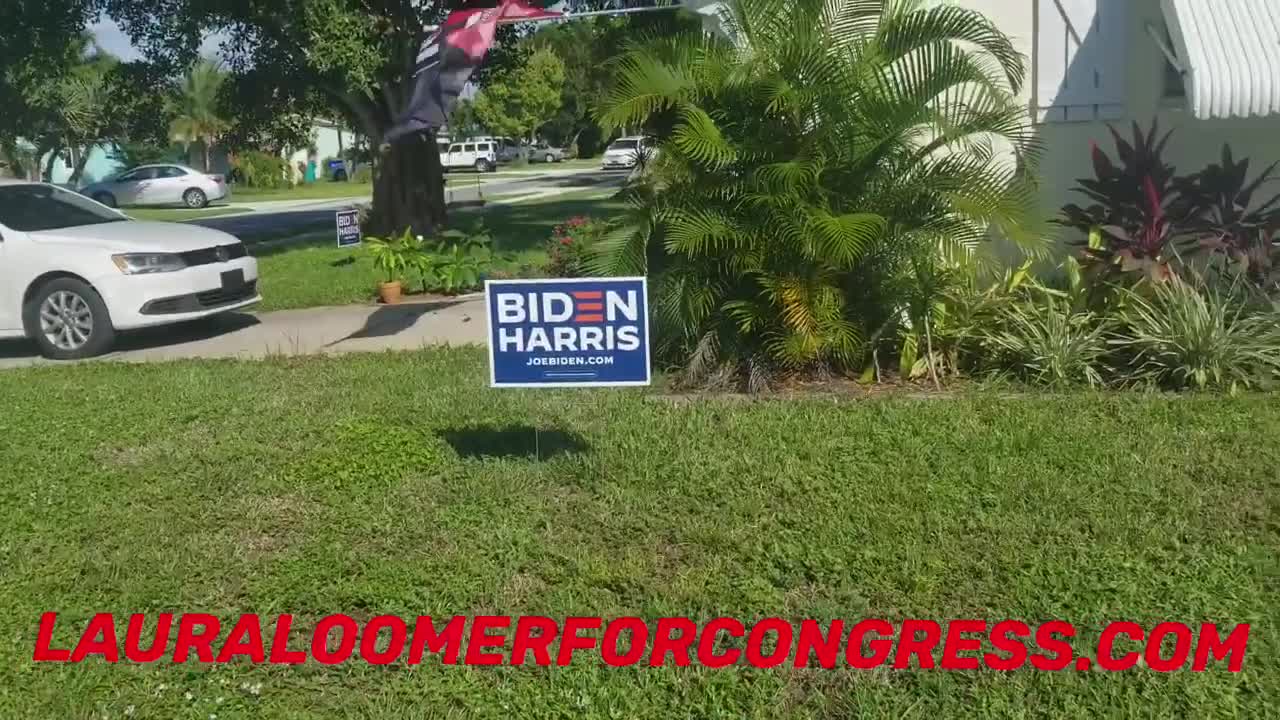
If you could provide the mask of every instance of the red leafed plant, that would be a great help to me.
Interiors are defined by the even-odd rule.
[[[1085,207],[1075,204],[1064,205],[1059,223],[1082,231],[1090,238],[1083,252],[1086,258],[1109,270],[1124,272],[1144,271],[1154,279],[1167,278],[1171,273],[1169,265],[1187,208],[1181,197],[1174,168],[1163,160],[1163,152],[1172,132],[1159,136],[1157,124],[1153,122],[1150,132],[1144,134],[1136,122],[1133,126],[1133,142],[1126,141],[1114,128],[1109,128],[1115,143],[1118,165],[1095,144],[1091,149],[1095,178],[1079,179],[1076,190],[1094,202]]]
[[[1256,285],[1274,285],[1277,281],[1274,237],[1280,226],[1280,195],[1273,196],[1255,205],[1253,199],[1258,190],[1272,178],[1278,164],[1274,162],[1250,182],[1248,178],[1249,159],[1235,161],[1229,146],[1223,145],[1220,164],[1211,164],[1198,173],[1175,181],[1189,215],[1188,228],[1196,240],[1190,249],[1222,255],[1231,261]]]

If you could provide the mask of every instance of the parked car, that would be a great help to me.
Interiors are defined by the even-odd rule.
[[[448,150],[440,156],[442,166],[447,170],[451,169],[472,168],[481,173],[490,172],[496,169],[499,162],[497,143],[492,141],[470,141],[453,143],[449,146]]]
[[[222,232],[193,225],[136,221],[80,194],[43,183],[0,180],[0,338],[31,338],[45,356],[56,359],[79,359],[107,352],[113,345],[117,331],[183,322],[241,309],[259,302],[257,264],[237,238]]]
[[[551,163],[555,163],[562,162],[565,157],[565,151],[561,148],[553,147],[544,142],[534,145],[529,148],[529,155],[528,159],[530,163],[542,162]]]
[[[524,148],[516,140],[507,137],[493,136],[477,136],[468,138],[465,142],[488,142],[494,144],[497,162],[501,164],[512,162],[520,159],[524,153]]]
[[[498,138],[499,142],[499,160],[506,163],[518,161],[526,157],[527,148],[517,141],[511,138],[504,137]]]
[[[170,205],[181,204],[193,209],[204,208],[211,202],[224,199],[230,195],[224,175],[208,174],[181,165],[163,164],[136,167],[109,179],[83,187],[81,193],[108,207]]]
[[[620,137],[607,147],[602,159],[602,169],[606,170],[621,169],[634,169],[638,164],[639,159],[642,155],[648,160],[655,156],[657,152],[657,142],[655,138],[647,136]]]

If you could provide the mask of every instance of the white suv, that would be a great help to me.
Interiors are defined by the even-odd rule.
[[[468,141],[453,143],[449,146],[448,150],[440,155],[441,164],[446,170],[450,169],[473,168],[478,172],[483,173],[495,170],[499,161],[497,143],[493,141]]]
[[[31,338],[45,356],[56,359],[80,359],[108,351],[114,342],[116,331],[190,321],[260,303],[257,264],[237,238],[222,232],[193,225],[134,221],[119,212],[80,195],[48,184],[0,180],[0,338]]]

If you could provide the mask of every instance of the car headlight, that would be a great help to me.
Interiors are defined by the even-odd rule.
[[[112,259],[116,266],[125,274],[145,274],[171,272],[179,271],[185,268],[186,264],[181,257],[175,254],[163,253],[133,253],[112,255]]]

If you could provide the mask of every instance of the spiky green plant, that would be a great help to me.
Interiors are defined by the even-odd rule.
[[[1024,172],[1034,154],[1024,111],[1013,99],[1025,76],[1022,59],[992,22],[973,10],[906,0],[729,0],[723,21],[734,41],[694,34],[652,39],[632,46],[617,59],[616,84],[596,112],[606,127],[650,126],[662,139],[652,170],[631,194],[631,222],[601,243],[595,269],[603,274],[647,273],[652,280],[660,352],[669,361],[715,368],[726,362],[756,381],[775,369],[855,368],[863,359],[869,335],[906,310],[912,299],[902,294],[923,255],[938,261],[959,255],[994,228],[1017,241],[1040,236],[1029,227],[1034,196]]]
[[[1022,378],[1041,385],[1058,386],[1084,382],[1092,386],[1102,385],[1110,371],[1106,361],[1110,349],[1107,343],[1113,322],[1086,310],[1073,310],[1071,300],[1063,293],[1042,288],[1029,288],[1018,301],[1010,302],[998,310],[994,321],[980,329],[987,356],[986,360],[992,367],[1010,371]]]
[[[1125,329],[1121,337],[1114,341],[1118,348],[1131,354],[1132,378],[1174,388],[1217,389],[1231,390],[1273,383],[1280,373],[1280,313],[1273,307],[1250,303],[1238,293],[1239,287],[1221,287],[1192,276],[1190,280],[1179,280],[1126,291],[1122,317]]]

